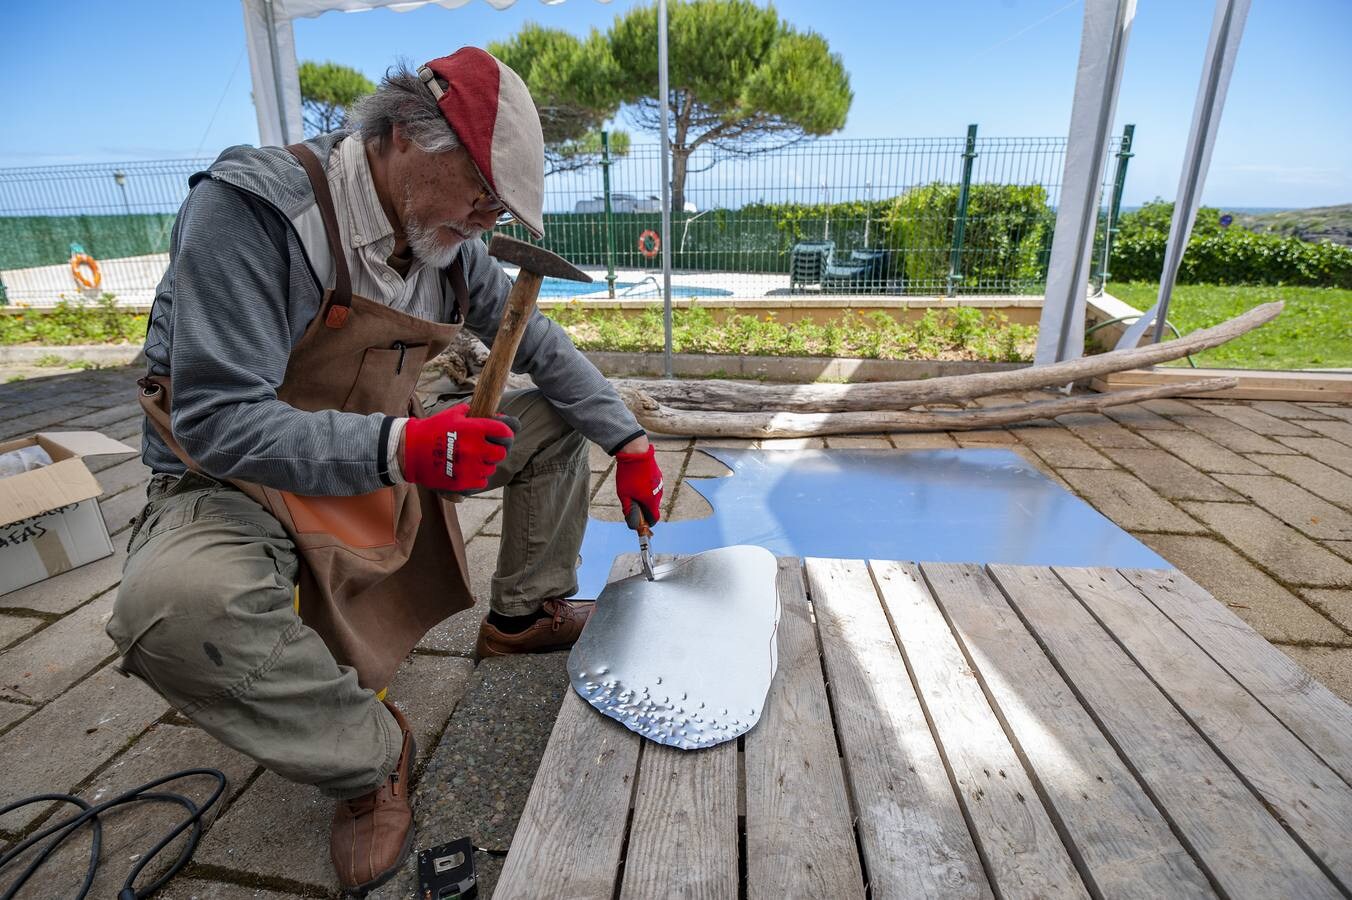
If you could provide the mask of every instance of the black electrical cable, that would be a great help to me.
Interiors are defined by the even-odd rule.
[[[5,893],[0,896],[0,900],[11,900],[58,846],[88,822],[92,827],[90,860],[84,881],[74,900],[83,900],[93,885],[102,845],[102,828],[98,815],[115,806],[144,801],[176,803],[187,809],[189,815],[156,844],[150,851],[142,856],[127,876],[117,896],[118,900],[138,900],[152,896],[186,865],[195,850],[202,833],[201,817],[220,799],[227,783],[224,773],[214,768],[194,768],[180,771],[152,781],[95,806],[74,795],[58,793],[42,794],[20,800],[0,809],[0,817],[16,809],[36,803],[56,801],[70,803],[81,808],[82,812],[71,818],[56,823],[32,835],[0,857],[0,871],[44,838],[55,835]],[[148,886],[138,890],[133,887],[135,880],[147,864],[190,826],[192,833],[178,858],[165,874]],[[210,776],[217,780],[217,788],[200,808],[188,797],[173,792],[149,793],[150,789],[175,780],[196,775]]]

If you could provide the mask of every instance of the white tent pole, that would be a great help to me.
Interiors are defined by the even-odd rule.
[[[661,132],[661,235],[663,278],[664,318],[664,377],[673,378],[673,319],[671,285],[671,249],[670,242],[671,220],[671,189],[669,119],[668,32],[666,0],[658,0],[657,10],[659,97]]]
[[[1129,34],[1137,0],[1086,0],[1081,44],[1062,182],[1035,357],[1035,366],[1082,356],[1087,283],[1099,203],[1099,195]]]
[[[276,33],[277,25],[274,7],[274,0],[262,0],[266,28],[274,94],[278,112],[278,123],[283,143],[290,144],[294,140],[288,125],[281,70],[281,63]]]
[[[1153,324],[1153,342],[1159,343],[1163,338],[1172,291],[1197,213],[1229,83],[1251,0],[1218,0],[1196,101],[1167,243],[1156,304],[1124,332],[1117,345],[1118,349],[1137,346],[1145,332]]]

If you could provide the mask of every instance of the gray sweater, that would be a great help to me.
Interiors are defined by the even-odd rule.
[[[227,148],[208,170],[195,174],[171,235],[170,264],[158,287],[145,346],[151,373],[173,377],[172,431],[186,452],[211,476],[254,482],[306,495],[351,495],[379,489],[378,463],[387,454],[378,437],[385,415],[299,410],[276,398],[291,351],[318,311],[331,267],[310,182],[297,161],[282,148]],[[528,324],[512,368],[531,377],[563,419],[612,454],[643,431],[608,381],[574,346],[560,327],[536,311]],[[460,252],[470,293],[464,326],[491,347],[512,282],[478,240],[465,242]],[[184,467],[147,421],[143,439],[143,459],[154,472],[183,473]],[[323,164],[340,135],[329,135],[309,142]],[[452,306],[448,286],[442,321],[448,321]]]

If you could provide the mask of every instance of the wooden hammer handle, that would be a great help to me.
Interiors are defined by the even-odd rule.
[[[520,342],[534,309],[543,276],[522,268],[510,292],[500,325],[470,401],[469,416],[474,417],[491,417],[495,415]]]

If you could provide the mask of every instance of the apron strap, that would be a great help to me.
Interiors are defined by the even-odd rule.
[[[326,324],[333,328],[341,328],[345,324],[351,308],[352,286],[350,273],[343,248],[335,209],[326,174],[318,158],[310,148],[301,142],[284,148],[299,161],[309,178],[324,225],[335,270],[335,285],[326,317]]]
[[[469,292],[463,264],[463,257],[458,253],[450,268],[450,280],[455,303],[450,320],[450,324],[457,324],[464,323],[468,302]]]

